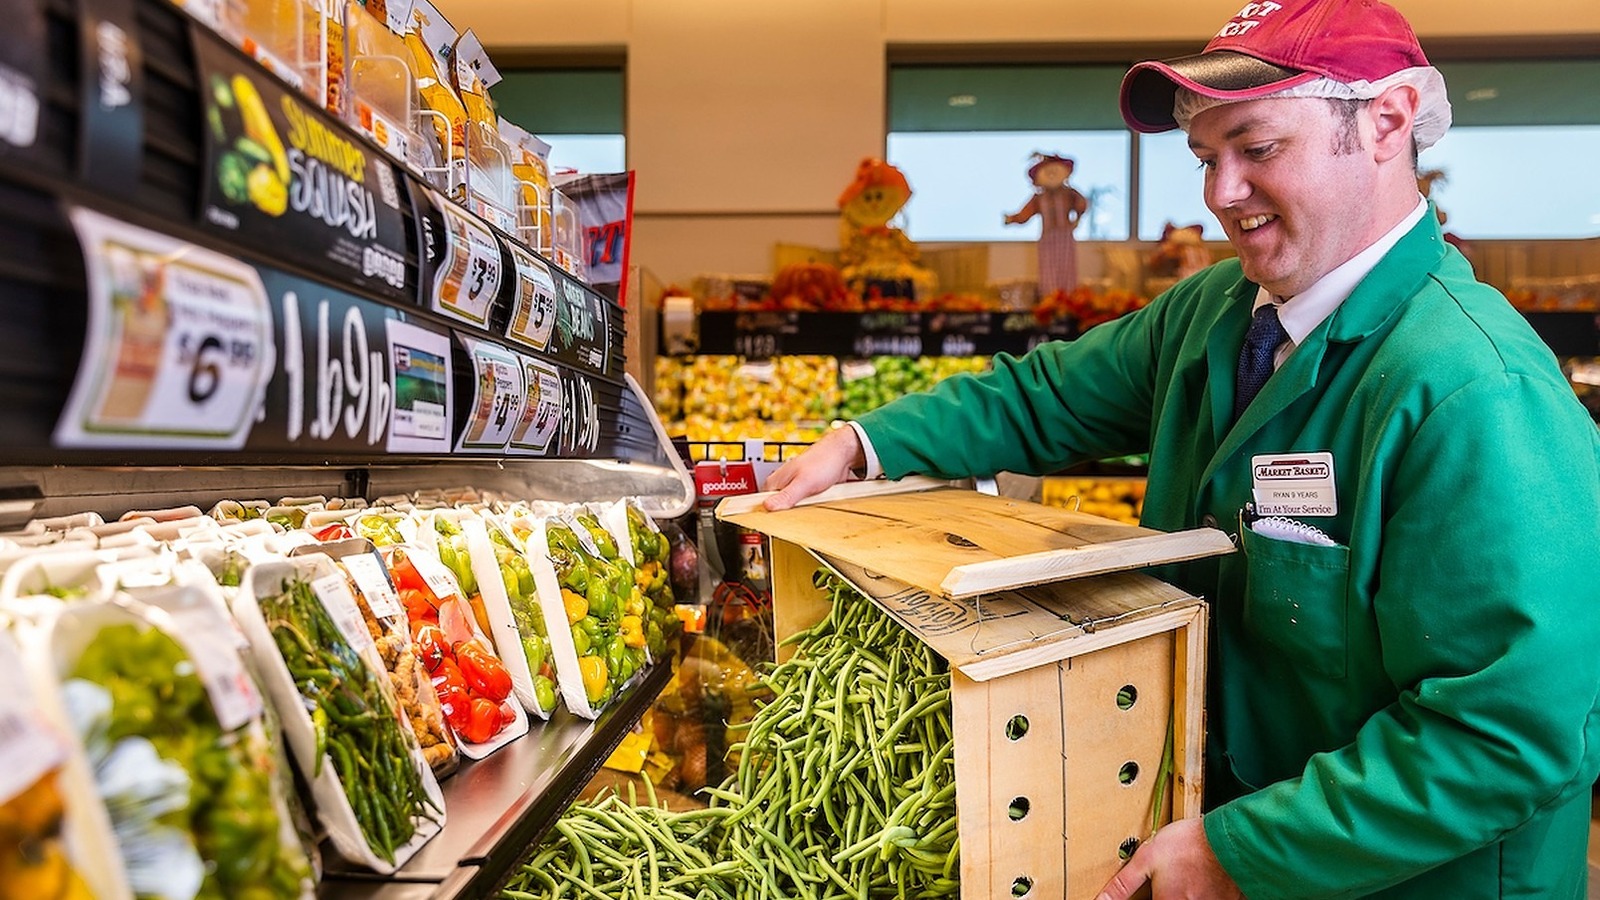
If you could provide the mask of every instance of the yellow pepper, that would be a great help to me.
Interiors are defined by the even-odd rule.
[[[641,617],[637,615],[625,615],[620,619],[619,632],[626,647],[639,648],[646,646],[646,639],[643,628]]]
[[[647,601],[641,590],[636,586],[631,589],[629,597],[624,608],[624,615],[637,617],[643,615],[647,607]]]
[[[589,604],[584,596],[566,588],[561,588],[561,594],[569,625],[577,623],[588,615]]]
[[[609,673],[605,660],[599,656],[585,656],[578,660],[581,676],[587,699],[591,704],[597,703],[607,687]]]

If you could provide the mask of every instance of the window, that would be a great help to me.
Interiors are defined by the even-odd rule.
[[[626,170],[624,126],[624,77],[621,68],[587,69],[529,69],[503,72],[503,80],[490,91],[499,113],[510,121],[551,144],[551,172],[570,170],[587,173],[619,172]]]
[[[896,66],[890,69],[887,158],[904,171],[915,193],[905,211],[904,229],[916,241],[1024,241],[1038,238],[1038,220],[1023,226],[1003,226],[1002,215],[1020,208],[1031,188],[1025,176],[1031,152],[1059,153],[1077,160],[1071,183],[1094,202],[1079,239],[1158,241],[1165,223],[1204,225],[1207,240],[1225,239],[1202,198],[1203,177],[1181,132],[1136,136],[1125,128],[1116,104],[1124,65],[1109,65],[961,66]],[[1600,181],[1594,163],[1600,155],[1600,59],[1548,61],[1514,60],[1437,63],[1447,78],[1455,125],[1441,142],[1421,155],[1420,168],[1444,170],[1431,195],[1449,217],[1447,229],[1466,238],[1503,239],[1580,238],[1600,235]]]
[[[1116,92],[1124,69],[1120,66],[1040,66],[904,66],[891,69],[889,87],[889,132],[886,158],[904,172],[914,192],[904,212],[906,234],[915,241],[1033,241],[1040,235],[1038,218],[1019,226],[1003,225],[1003,216],[1022,207],[1033,189],[1026,175],[1033,152],[1064,155],[1076,162],[1070,184],[1089,198],[1092,207],[1076,234],[1083,239],[1123,240],[1128,237],[1130,134],[1121,122]]]

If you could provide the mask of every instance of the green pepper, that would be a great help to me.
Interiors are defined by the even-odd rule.
[[[549,677],[541,675],[535,675],[533,680],[535,700],[540,709],[547,711],[553,710],[556,704],[556,694],[555,683]]]
[[[591,579],[586,595],[590,615],[596,617],[609,620],[615,616],[618,606],[614,593],[607,579]]]
[[[543,639],[535,635],[523,634],[521,641],[530,674],[537,675],[545,662],[546,652]]]
[[[577,655],[581,657],[588,654],[592,646],[592,639],[588,633],[581,628],[575,628],[572,632],[572,637]]]

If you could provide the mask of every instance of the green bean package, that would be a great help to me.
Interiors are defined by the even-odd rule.
[[[233,609],[263,673],[269,697],[281,716],[294,758],[310,783],[317,811],[335,850],[346,859],[381,873],[393,872],[439,831],[445,820],[444,804],[436,780],[395,697],[343,572],[324,554],[311,554],[251,566]]]
[[[949,670],[941,659],[876,606],[831,576],[823,581],[834,602],[827,618],[794,638],[798,651],[763,680],[776,696],[750,721],[736,772],[720,788],[708,789],[714,804],[707,810],[675,813],[623,804],[614,798],[571,808],[502,895],[507,900],[562,896],[739,898],[832,898],[957,897],[960,891]]]

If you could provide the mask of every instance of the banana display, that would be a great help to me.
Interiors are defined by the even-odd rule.
[[[1043,478],[1041,502],[1045,505],[1072,509],[1134,525],[1138,525],[1146,490],[1146,479],[1130,477],[1074,477],[1059,476]]]

